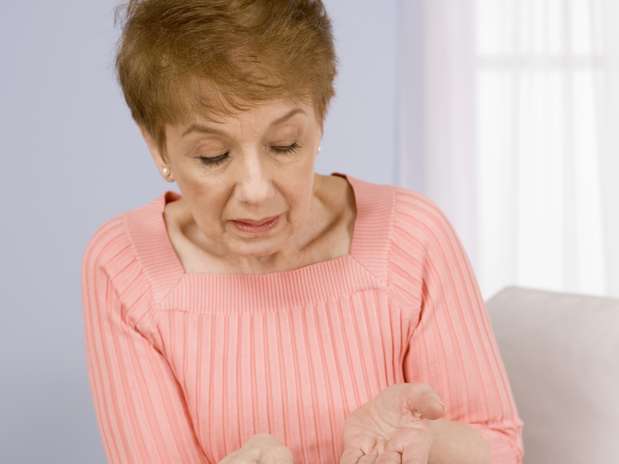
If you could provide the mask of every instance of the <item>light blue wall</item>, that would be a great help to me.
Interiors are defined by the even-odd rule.
[[[97,226],[119,212],[144,204],[169,186],[158,174],[134,125],[113,76],[113,49],[117,34],[113,24],[113,7],[117,2],[108,0],[88,1],[3,0],[0,18],[0,52],[2,59],[0,78],[0,129],[2,144],[2,247],[1,272],[3,307],[0,316],[0,359],[3,365],[0,386],[0,462],[38,463],[43,462],[84,463],[105,462],[90,396],[84,354],[80,278],[80,266],[84,246]],[[396,0],[328,0],[326,4],[333,20],[341,66],[337,83],[337,96],[329,114],[317,170],[322,173],[341,171],[379,183],[391,183],[394,157],[394,121]]]
[[[316,169],[322,173],[338,170],[378,183],[392,183],[395,155],[396,119],[395,105],[396,91],[396,48],[397,2],[393,0],[371,1],[365,0],[361,1],[327,0],[325,4],[333,21],[336,45],[340,62],[339,74],[336,83],[336,96],[326,123],[324,140]]]

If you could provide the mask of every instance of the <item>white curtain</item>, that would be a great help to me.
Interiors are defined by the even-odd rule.
[[[399,13],[398,128],[397,182],[428,195],[443,209],[461,238],[475,269],[485,299],[509,284],[563,291],[619,297],[619,26],[619,0],[401,0]]]

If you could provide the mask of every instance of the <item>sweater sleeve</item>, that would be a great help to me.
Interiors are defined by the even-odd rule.
[[[402,189],[397,192],[396,210],[392,234],[392,271],[394,284],[404,302],[414,309],[403,364],[405,382],[425,382],[436,391],[446,405],[445,419],[466,423],[480,431],[490,446],[492,464],[522,464],[524,453],[522,438],[523,423],[519,416],[506,372],[478,284],[467,255],[451,224],[435,203],[417,192]]]
[[[99,430],[109,463],[204,463],[208,462],[196,438],[189,419],[181,389],[165,357],[138,328],[136,313],[144,314],[150,293],[138,262],[132,254],[132,250],[123,233],[122,221],[111,221],[99,229],[87,247],[82,259],[82,295],[87,365],[91,391]],[[130,305],[124,302],[123,294],[132,301]],[[122,294],[116,286],[121,285]]]

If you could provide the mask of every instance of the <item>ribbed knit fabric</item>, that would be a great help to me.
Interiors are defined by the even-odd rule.
[[[449,221],[429,198],[406,188],[372,183],[336,172],[353,186],[357,211],[349,254],[288,271],[259,274],[186,273],[168,237],[163,216],[164,205],[181,195],[169,190],[147,204],[114,217],[100,226],[88,243],[82,263],[82,289],[88,373],[98,425],[107,457],[111,463],[217,463],[256,433],[270,433],[280,438],[293,452],[295,463],[338,463],[342,450],[342,428],[347,415],[391,384],[403,382],[423,382],[431,385],[447,405],[446,419],[468,423],[479,429],[492,446],[492,464],[521,464],[523,456],[522,427],[508,379],[470,262]]]

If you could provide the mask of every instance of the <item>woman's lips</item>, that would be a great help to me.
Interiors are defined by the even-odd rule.
[[[235,226],[238,229],[244,232],[250,232],[254,233],[265,232],[274,228],[278,223],[281,215],[277,216],[260,224],[253,224],[240,221],[236,220],[231,221]]]
[[[266,218],[260,221],[251,220],[247,220],[243,219],[235,220],[233,221],[239,222],[250,225],[259,226],[271,221],[277,217],[278,216],[271,216],[273,217]]]

